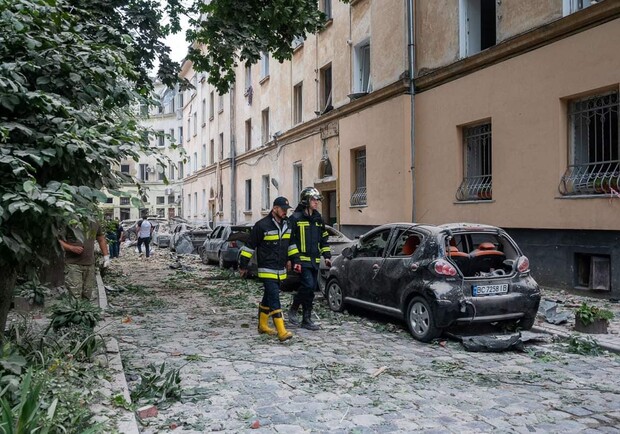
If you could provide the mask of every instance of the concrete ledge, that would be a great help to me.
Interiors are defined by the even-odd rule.
[[[610,335],[595,335],[582,333],[575,331],[570,332],[561,327],[555,326],[551,324],[540,324],[532,327],[531,331],[559,336],[564,338],[568,338],[572,335],[587,336],[591,337],[604,349],[611,352],[620,354],[620,346],[614,342],[610,342],[606,339],[603,338]]]
[[[106,348],[108,359],[110,373],[112,378],[110,382],[114,391],[120,391],[127,403],[131,403],[131,399],[122,363],[117,340],[111,337],[106,340]],[[127,434],[140,434],[136,418],[135,413],[121,408],[117,408],[119,416],[117,420],[117,428],[120,433]],[[100,273],[96,272],[96,277],[98,293],[99,306],[105,311],[108,305],[105,289]]]

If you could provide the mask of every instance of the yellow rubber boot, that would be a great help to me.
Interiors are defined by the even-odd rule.
[[[286,330],[283,319],[282,314],[282,309],[278,309],[271,312],[270,315],[272,316],[274,324],[277,330],[277,334],[280,341],[284,341],[289,339],[293,337],[292,333]]]
[[[265,333],[271,335],[277,334],[276,330],[268,326],[270,308],[259,304],[259,309],[258,332],[261,333]]]

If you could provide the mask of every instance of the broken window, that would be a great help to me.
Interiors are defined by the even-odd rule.
[[[321,71],[321,114],[326,113],[333,109],[332,100],[332,70],[331,63],[324,67]]]
[[[610,284],[610,255],[598,255],[575,253],[576,287],[580,289],[597,290],[609,291],[611,289]]]
[[[496,4],[495,0],[461,0],[460,5],[460,49],[461,57],[468,57],[492,46],[496,45]]]
[[[372,91],[371,76],[370,72],[371,64],[371,59],[370,42],[366,41],[356,46],[354,54],[355,63],[354,74],[354,93],[368,93]]]
[[[365,148],[352,151],[353,155],[354,170],[353,171],[354,190],[350,200],[350,206],[365,206],[367,203],[366,171],[366,152]]]
[[[388,241],[390,233],[390,229],[386,229],[377,233],[370,237],[364,238],[359,242],[358,246],[355,251],[355,257],[382,257]]]
[[[468,200],[492,200],[492,134],[491,123],[482,124],[463,128],[463,147],[464,175],[463,180],[457,191],[456,196],[457,200],[463,201]]]

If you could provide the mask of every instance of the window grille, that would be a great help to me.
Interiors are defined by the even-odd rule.
[[[367,204],[366,170],[366,152],[365,148],[360,150],[356,150],[354,154],[355,162],[355,189],[351,197],[350,202],[350,206],[362,206]]]
[[[608,194],[620,191],[619,187],[620,179],[620,151],[619,134],[620,126],[618,120],[619,106],[619,93],[617,91],[573,101],[569,103],[568,111],[569,129],[569,158],[570,163],[560,181],[559,190],[562,195],[569,195]]]
[[[456,197],[458,201],[473,200],[492,200],[492,132],[491,123],[480,125],[469,127],[463,129],[464,169],[464,178],[456,193]]]

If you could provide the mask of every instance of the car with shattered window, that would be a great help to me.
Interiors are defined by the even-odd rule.
[[[125,238],[133,241],[137,241],[138,237],[139,225],[142,221],[142,219],[133,222],[129,227],[125,228]],[[159,225],[163,223],[163,224],[167,224],[169,220],[162,218],[149,216],[148,220],[150,221],[153,226],[153,231],[156,231]]]
[[[530,272],[529,261],[512,238],[501,228],[481,224],[457,223],[438,226],[407,223],[394,223],[380,226],[363,235],[353,246],[344,249],[341,255],[334,260],[327,276],[326,291],[327,302],[331,310],[339,312],[351,305],[394,316],[405,321],[412,336],[419,341],[428,342],[440,336],[444,330],[453,325],[475,323],[509,323],[527,331],[533,326],[541,297],[539,287]]]
[[[170,245],[171,236],[170,231],[170,225],[168,221],[157,224],[154,229],[152,236],[152,244],[160,248],[168,248]]]
[[[332,261],[341,254],[342,250],[356,243],[344,234],[332,226],[326,225],[325,228],[328,233],[328,238],[327,243],[331,249]],[[294,291],[299,287],[300,281],[300,276],[293,271],[289,271],[286,279],[283,281],[281,290],[286,291]],[[325,284],[329,270],[330,269],[326,265],[323,257],[321,257],[319,269],[318,282],[317,290],[324,292],[325,288]],[[253,257],[248,267],[249,276],[256,276],[257,265]]]
[[[237,268],[238,264],[238,257],[240,253],[240,249],[247,243],[252,226],[248,224],[235,225],[227,224],[220,224],[214,228],[213,232],[207,237],[203,244],[200,254],[202,262],[206,264],[217,263],[221,269],[228,268]]]
[[[205,240],[212,231],[208,223],[202,222],[189,222],[183,219],[176,219],[175,224],[171,232],[170,249],[179,254],[188,254],[199,253]]]

